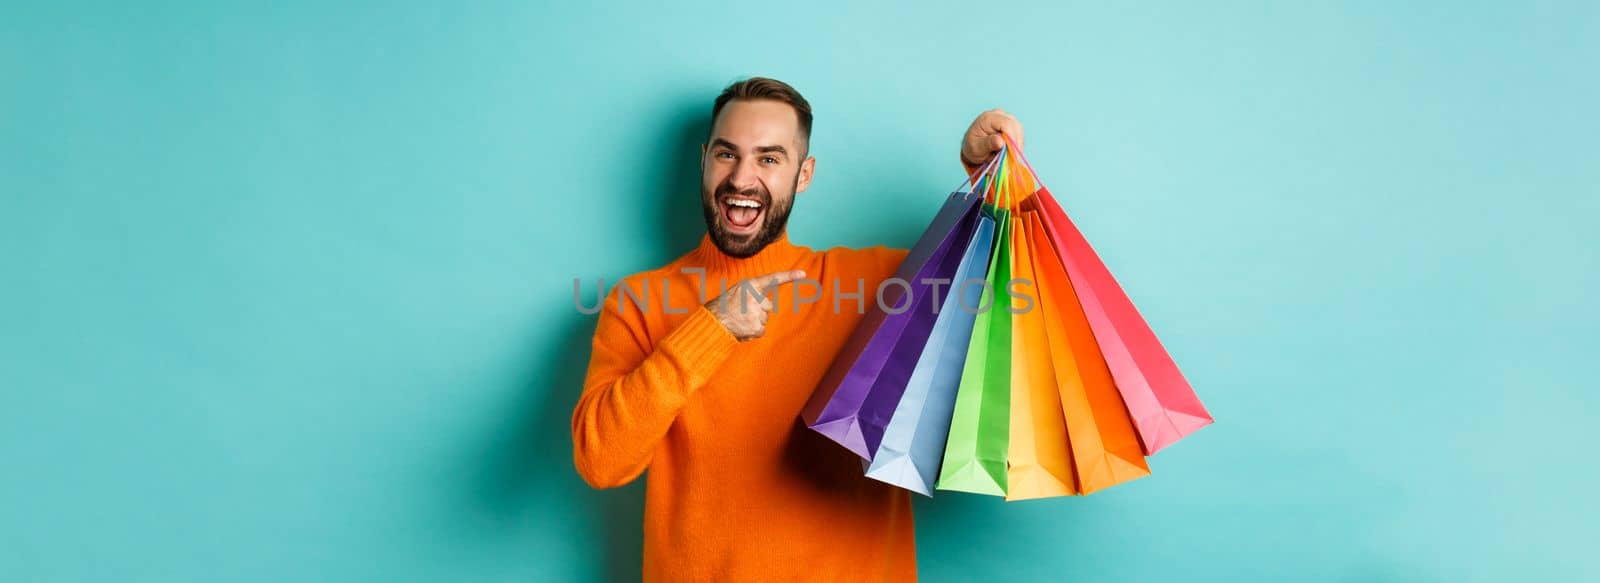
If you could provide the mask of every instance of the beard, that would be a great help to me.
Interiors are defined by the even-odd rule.
[[[740,191],[735,189],[725,180],[708,196],[702,194],[702,211],[711,240],[724,254],[736,258],[747,258],[756,254],[781,236],[792,208],[793,194],[780,204],[775,204],[770,192],[764,186]],[[724,227],[720,200],[725,196],[735,194],[758,199],[763,207],[762,225],[757,232],[749,236],[732,234]],[[797,188],[799,177],[797,173],[791,189]]]

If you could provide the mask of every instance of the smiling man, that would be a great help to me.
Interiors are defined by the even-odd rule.
[[[870,303],[880,282],[892,276],[908,251],[881,246],[817,251],[790,242],[785,226],[796,196],[810,185],[817,161],[808,154],[813,113],[799,92],[776,79],[752,78],[731,84],[714,100],[710,135],[702,151],[701,202],[708,231],[697,247],[663,267],[625,277],[601,308],[585,383],[573,416],[574,459],[578,472],[589,485],[604,489],[628,483],[647,471],[643,573],[645,581],[910,581],[917,577],[909,492],[864,477],[859,458],[798,424],[799,412]],[[1002,147],[1001,132],[1022,143],[1022,128],[1014,117],[995,109],[978,116],[963,135],[960,158],[970,170]]]

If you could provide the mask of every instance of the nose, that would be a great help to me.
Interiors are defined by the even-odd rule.
[[[745,191],[759,187],[759,180],[756,167],[757,161],[754,157],[745,157],[737,163],[730,178],[730,185],[738,191]]]

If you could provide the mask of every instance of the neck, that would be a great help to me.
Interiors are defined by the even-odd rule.
[[[706,268],[708,279],[708,287],[715,286],[718,277],[726,277],[729,286],[743,279],[796,268],[807,249],[795,245],[789,240],[786,229],[779,237],[750,257],[739,258],[728,255],[716,246],[709,233],[703,236],[699,245],[691,255],[694,265]]]

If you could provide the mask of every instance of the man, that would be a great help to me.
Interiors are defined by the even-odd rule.
[[[908,492],[864,477],[858,457],[798,424],[799,412],[875,295],[879,283],[892,276],[908,251],[881,247],[816,251],[789,242],[785,226],[796,195],[809,187],[816,165],[808,150],[812,119],[810,106],[794,88],[773,79],[753,78],[730,84],[713,103],[711,132],[702,148],[701,202],[708,230],[698,247],[663,267],[624,278],[601,310],[585,385],[573,417],[574,460],[579,473],[592,487],[609,488],[626,484],[648,469],[644,532],[645,581],[911,581],[916,577],[913,525]],[[978,116],[964,135],[960,157],[970,171],[1001,148],[1003,132],[1021,144],[1022,128],[1014,117],[995,109]]]

